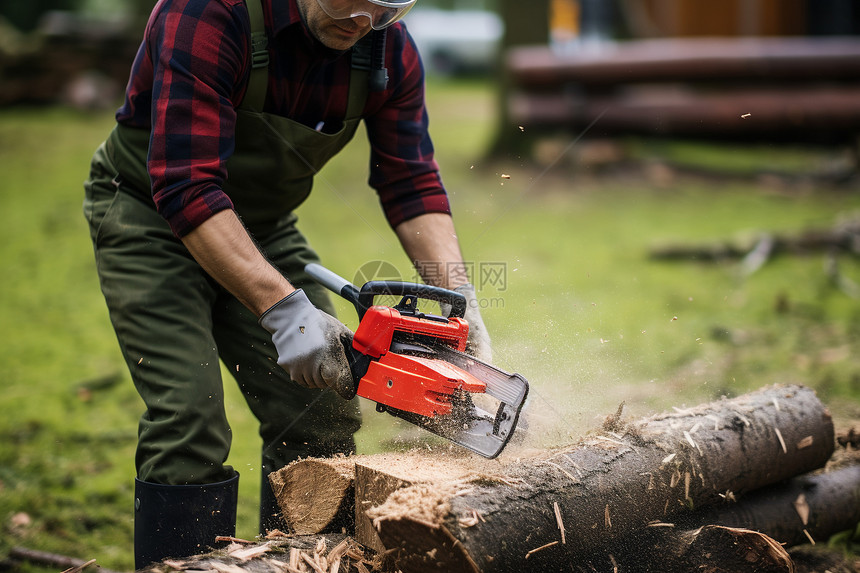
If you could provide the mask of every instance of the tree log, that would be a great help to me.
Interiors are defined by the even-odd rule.
[[[650,522],[723,502],[726,496],[738,496],[823,466],[834,450],[834,432],[830,414],[810,389],[800,386],[773,386],[733,399],[728,399],[631,423],[613,432],[590,436],[579,444],[550,452],[540,458],[516,461],[496,474],[464,480],[415,485],[394,492],[385,503],[368,511],[385,547],[402,549],[401,569],[405,572],[553,570],[570,565],[597,547],[643,529]]]
[[[853,528],[860,522],[860,464],[820,474],[800,476],[781,484],[759,490],[744,497],[737,503],[723,505],[689,515],[688,519],[700,524],[709,523],[733,527],[745,527],[763,532],[787,547],[828,540],[834,534]]]
[[[763,533],[743,528],[737,528],[714,525],[707,525],[694,530],[669,532],[662,539],[667,543],[647,555],[648,567],[643,567],[643,560],[634,561],[632,566],[618,567],[619,571],[660,571],[664,573],[687,573],[691,571],[706,571],[710,573],[736,573],[740,571],[754,571],[758,573],[794,573],[795,569],[789,554],[778,542]]]
[[[352,530],[354,523],[354,458],[339,457],[330,459],[319,459],[311,458],[298,460],[276,471],[269,474],[269,480],[283,517],[293,534],[308,535],[326,532],[339,532],[343,529]]]

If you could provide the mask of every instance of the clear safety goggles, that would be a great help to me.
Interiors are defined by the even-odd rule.
[[[372,29],[379,30],[388,27],[402,18],[413,7],[417,0],[398,1],[374,0],[318,0],[319,4],[329,17],[336,19],[344,19],[364,16],[370,19]]]

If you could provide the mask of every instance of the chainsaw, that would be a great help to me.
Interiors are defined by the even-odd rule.
[[[464,319],[466,300],[460,293],[429,285],[397,281],[369,281],[360,288],[320,265],[312,262],[304,268],[313,279],[353,304],[360,319],[350,347],[346,349],[358,396],[374,401],[378,412],[386,412],[423,428],[487,458],[496,458],[511,439],[528,394],[529,384],[520,374],[509,374],[464,353],[469,327]],[[422,313],[417,306],[421,299],[449,305],[451,310],[447,317]],[[395,306],[375,305],[376,297],[382,295],[401,297]]]

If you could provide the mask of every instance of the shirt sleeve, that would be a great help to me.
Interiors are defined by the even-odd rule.
[[[234,103],[239,78],[245,73],[247,50],[246,36],[247,16],[229,1],[193,0],[176,0],[165,3],[161,13],[152,20],[148,28],[147,41],[153,68],[153,88],[151,104],[151,138],[148,165],[155,205],[177,236],[182,237],[218,211],[233,208],[232,203],[222,189],[226,174],[225,164],[235,147],[234,133],[236,118]]]
[[[388,36],[387,66],[394,81],[390,96],[376,112],[365,119],[371,148],[369,183],[377,192],[387,220],[392,227],[420,215],[433,212],[450,213],[450,206],[434,155],[434,149],[428,130],[428,118],[424,97],[424,71],[416,46],[402,25],[391,27]]]

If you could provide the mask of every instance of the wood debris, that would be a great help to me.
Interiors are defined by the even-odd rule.
[[[79,565],[68,568],[61,573],[80,573],[84,569],[89,566],[95,563],[97,559],[92,559],[88,561]]]
[[[806,500],[806,496],[801,493],[793,503],[794,508],[801,520],[805,528],[808,524],[810,511],[810,508]]]
[[[381,559],[372,552],[368,552],[351,537],[339,535],[326,537],[312,536],[290,536],[279,532],[275,535],[267,534],[267,540],[261,543],[225,538],[222,541],[230,541],[231,545],[226,549],[182,560],[166,560],[146,571],[153,573],[166,573],[170,571],[232,573],[265,572],[276,573],[372,573],[381,570]],[[336,542],[330,550],[330,542]]]
[[[805,437],[796,444],[796,448],[799,450],[804,449],[811,446],[814,442],[814,438],[810,435]]]
[[[532,555],[536,553],[559,544],[557,540],[531,550],[525,554],[525,559],[529,559]]]
[[[553,502],[553,507],[555,516],[560,533],[561,537],[561,542],[563,545],[566,544],[566,532],[561,513],[559,505],[557,502]]]
[[[779,428],[774,428],[774,430],[781,446],[783,453],[784,453],[788,454],[786,445],[783,437],[781,432],[780,432]]]

